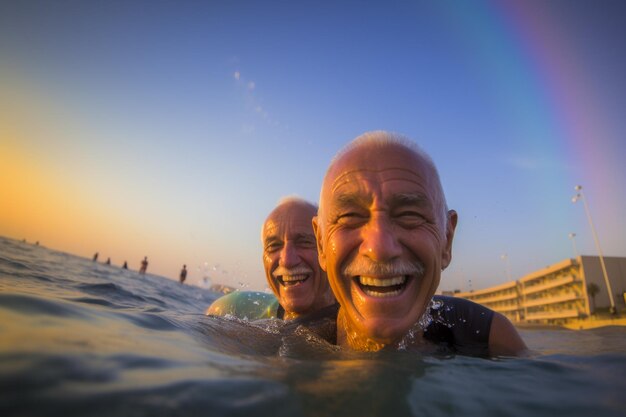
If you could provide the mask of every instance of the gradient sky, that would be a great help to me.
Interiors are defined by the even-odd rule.
[[[332,156],[351,139],[367,130],[390,130],[410,136],[431,154],[440,171],[449,206],[460,213],[452,264],[443,274],[440,289],[476,289],[507,282],[507,263],[512,280],[575,254],[569,232],[573,232],[578,253],[597,254],[582,203],[571,204],[575,184],[582,184],[605,256],[626,256],[626,161],[626,4],[622,1],[537,0],[503,1],[390,1],[375,5],[364,2],[220,1],[0,1],[0,234],[88,257],[97,251],[118,266],[126,259],[133,270],[147,254],[150,272],[176,279],[182,264],[188,264],[190,284],[208,275],[213,282],[256,289],[266,288],[261,259],[260,228],[265,217],[282,196],[295,194],[317,202],[322,178]]]

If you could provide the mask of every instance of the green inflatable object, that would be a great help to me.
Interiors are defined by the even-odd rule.
[[[249,291],[235,291],[219,298],[212,303],[207,310],[206,315],[221,316],[230,315],[241,319],[250,320],[254,320],[272,318],[276,318],[279,305],[278,301],[274,295],[261,292]]]

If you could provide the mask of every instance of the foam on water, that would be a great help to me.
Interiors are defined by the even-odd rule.
[[[577,332],[559,329],[521,330],[522,335],[537,355],[521,359],[485,359],[452,355],[436,356],[404,351],[371,353],[347,352],[327,343],[308,329],[271,319],[251,323],[231,317],[209,318],[202,313],[220,294],[148,274],[144,276],[131,271],[0,237],[0,408],[3,416],[169,416],[174,415],[253,416],[432,416],[478,415],[483,416],[625,416],[626,332],[620,327]]]

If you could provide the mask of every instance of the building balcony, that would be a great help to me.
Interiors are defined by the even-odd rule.
[[[567,292],[569,293],[557,294],[550,296],[533,299],[527,299],[524,304],[525,307],[533,307],[537,306],[554,304],[564,302],[577,300],[583,298],[583,297],[573,292]]]
[[[574,309],[569,309],[567,310],[563,310],[557,311],[529,313],[525,315],[525,321],[543,320],[556,319],[573,318],[577,318],[582,313],[578,310]]]
[[[522,289],[522,294],[527,295],[535,293],[562,286],[569,285],[577,281],[574,276],[570,275],[571,276],[560,277],[545,281],[543,284],[534,285],[529,287],[525,285]]]
[[[517,311],[521,311],[522,309],[521,307],[517,305],[503,306],[491,306],[487,305],[487,307],[488,307],[495,311],[502,313],[509,313]]]
[[[517,299],[519,296],[516,291],[511,293],[491,294],[481,294],[480,296],[466,297],[467,298],[482,304],[499,302],[502,301],[508,301]]]

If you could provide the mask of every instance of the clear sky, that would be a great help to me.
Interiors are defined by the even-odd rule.
[[[575,254],[597,254],[583,205],[570,202],[576,184],[582,184],[605,256],[626,256],[626,44],[626,3],[619,0],[422,1],[350,2],[288,1],[57,1],[7,0],[0,2],[0,234],[88,257],[97,251],[118,266],[126,259],[133,270],[148,255],[150,272],[176,279],[183,263],[189,266],[188,282],[194,284],[207,274],[213,282],[264,290],[259,230],[265,217],[282,196],[295,194],[316,202],[329,159],[348,141],[366,131],[383,129],[408,135],[431,154],[439,168],[450,207],[460,214],[451,267],[444,272],[440,289],[476,289],[507,282],[507,264],[512,280]]]

